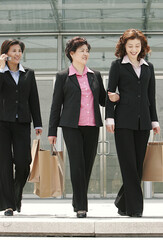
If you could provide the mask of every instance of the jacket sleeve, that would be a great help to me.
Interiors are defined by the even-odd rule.
[[[116,89],[118,85],[119,77],[119,68],[118,63],[117,61],[113,61],[111,65],[111,66],[109,73],[107,93],[109,90],[111,92],[116,92]],[[109,99],[108,94],[107,94],[106,99],[105,117],[105,119],[110,118],[114,118],[114,111],[115,105],[118,103],[114,102],[111,102]]]
[[[151,76],[148,88],[148,95],[150,107],[149,105],[151,120],[152,121],[158,121],[158,119],[156,110],[156,106],[155,91],[156,93],[155,86],[155,79],[154,68],[152,64],[150,62],[149,64],[151,72]]]
[[[41,116],[40,108],[39,97],[37,87],[34,71],[32,71],[32,82],[30,92],[29,101],[29,105],[33,121],[34,127],[42,127],[42,123]]]
[[[54,88],[52,103],[51,108],[49,122],[49,127],[48,136],[57,136],[57,129],[59,125],[61,110],[63,102],[64,95],[63,92],[63,82],[58,73],[56,76],[56,80]]]
[[[104,107],[105,106],[106,96],[106,92],[104,87],[102,78],[100,72],[97,72],[97,77],[99,84],[100,88],[100,92],[99,101],[100,105]]]

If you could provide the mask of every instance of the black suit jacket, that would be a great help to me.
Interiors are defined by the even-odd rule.
[[[61,72],[56,75],[56,81],[54,90],[52,103],[49,124],[49,131],[48,136],[57,136],[57,127],[59,126],[64,127],[62,126],[68,127],[77,128],[78,126],[80,112],[81,96],[81,91],[76,75],[68,76],[69,71],[67,70]],[[96,71],[93,73],[87,72],[88,81],[93,94],[94,100],[94,104],[95,122],[97,127],[102,126],[102,121],[101,117],[99,103],[101,106],[105,106],[105,102],[106,94],[100,73]]]
[[[25,69],[25,73],[20,71],[20,75],[18,83],[18,85],[17,86],[15,82],[9,71],[3,72],[5,73],[0,73],[0,120],[2,121],[15,122],[16,118],[16,114],[18,114],[18,121],[22,123],[27,123],[31,122],[31,119],[33,119],[34,127],[41,127],[42,125],[40,110],[39,100],[36,82],[35,78],[34,71],[29,69]]]
[[[118,60],[113,61],[111,67],[109,75],[108,90],[111,92],[115,92],[117,87],[120,94],[120,101],[116,105],[107,98],[106,105],[106,118],[115,118],[115,128],[126,128],[138,130],[139,126],[140,122],[140,130],[147,130],[151,129],[151,121],[158,121],[156,110],[155,95],[155,82],[154,69],[152,64],[148,62],[149,66],[145,65],[146,64],[141,65],[141,74],[139,79],[130,63],[124,64],[121,63],[122,60],[118,59]]]

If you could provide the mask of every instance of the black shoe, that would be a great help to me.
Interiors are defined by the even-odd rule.
[[[137,213],[129,215],[131,217],[142,217],[142,213]]]
[[[5,216],[13,216],[13,210],[11,209],[6,209],[4,213]]]
[[[122,211],[119,209],[118,210],[118,214],[122,216],[127,216],[127,213]]]
[[[87,216],[86,211],[78,211],[77,214],[77,218],[86,218]]]

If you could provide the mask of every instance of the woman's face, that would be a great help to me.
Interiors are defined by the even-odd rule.
[[[22,56],[22,52],[21,48],[19,44],[14,45],[10,46],[10,47],[7,53],[8,56],[11,57],[10,61],[9,62],[13,64],[19,64],[20,61]]]
[[[141,51],[141,41],[138,39],[129,39],[126,44],[125,46],[127,55],[128,55],[129,59],[137,60],[138,56]]]
[[[77,49],[75,52],[71,52],[70,54],[72,58],[72,62],[77,64],[86,65],[87,61],[89,57],[89,51],[87,45],[83,45],[78,48]]]

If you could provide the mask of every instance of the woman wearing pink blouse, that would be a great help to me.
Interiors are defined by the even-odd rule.
[[[79,37],[75,37],[69,41],[66,46],[65,52],[71,63],[71,65],[68,69],[57,74],[52,103],[49,124],[49,130],[48,137],[50,144],[55,144],[57,139],[57,130],[58,126],[62,127],[63,135],[66,145],[69,157],[70,165],[71,179],[73,191],[73,203],[74,211],[77,212],[77,217],[82,218],[86,217],[86,214],[88,210],[88,203],[87,194],[90,177],[97,150],[99,131],[99,127],[103,126],[102,122],[99,105],[105,106],[105,100],[106,94],[100,73],[92,70],[87,67],[86,64],[89,57],[90,46],[86,39]]]

